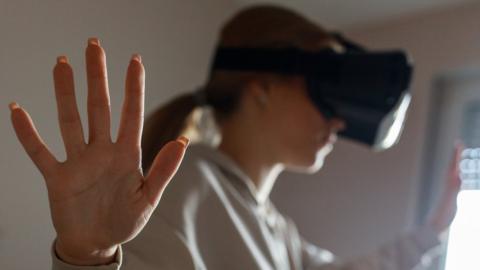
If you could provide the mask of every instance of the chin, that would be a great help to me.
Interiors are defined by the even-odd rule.
[[[315,163],[310,166],[305,168],[304,172],[308,174],[314,174],[321,170],[324,164],[324,158],[317,158],[315,162]]]
[[[292,170],[296,172],[311,174],[313,174],[317,172],[323,167],[326,156],[333,150],[333,146],[331,144],[327,144],[315,153],[312,156],[308,161],[305,161],[298,165],[293,167]]]

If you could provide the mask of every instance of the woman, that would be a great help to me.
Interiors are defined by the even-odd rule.
[[[149,173],[143,176],[140,142],[142,128],[144,72],[140,56],[133,55],[127,74],[125,98],[117,142],[112,142],[109,132],[109,102],[104,53],[97,39],[90,39],[87,50],[89,140],[85,143],[74,96],[72,72],[66,57],[59,57],[54,72],[55,86],[61,130],[67,152],[67,161],[58,163],[41,140],[26,112],[16,104],[11,104],[13,123],[20,141],[45,178],[48,190],[53,222],[58,236],[52,248],[53,269],[325,269],[392,269],[399,270],[412,269],[419,264],[424,253],[438,244],[437,236],[450,224],[455,212],[455,199],[459,186],[456,167],[452,166],[449,188],[437,210],[421,228],[392,242],[375,252],[350,262],[340,262],[329,252],[309,244],[301,238],[293,222],[279,213],[269,200],[269,194],[279,174],[286,169],[310,173],[318,171],[335,142],[337,133],[345,127],[344,120],[336,118],[328,119],[315,108],[307,96],[304,77],[262,72],[214,71],[203,91],[183,95],[155,112],[147,121],[143,142],[143,169]],[[219,44],[223,46],[260,47],[283,47],[292,46],[311,51],[331,48],[341,53],[343,48],[337,40],[322,29],[294,12],[274,6],[261,6],[242,10],[222,28]],[[158,209],[153,212],[165,187],[181,162],[188,140],[184,137],[170,141],[190,130],[189,123],[194,109],[206,105],[212,107],[222,140],[217,148],[202,144],[191,145],[180,169],[164,195]]]

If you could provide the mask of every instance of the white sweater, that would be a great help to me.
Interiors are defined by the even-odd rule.
[[[245,173],[229,158],[217,150],[205,145],[191,145],[177,174],[167,188],[158,206],[145,228],[134,240],[123,245],[117,253],[116,262],[105,266],[82,267],[66,264],[57,257],[52,247],[53,270],[71,270],[75,269],[88,270],[113,269],[132,270],[175,269],[244,270],[301,270],[401,270],[422,269],[422,258],[426,252],[439,244],[437,235],[425,228],[398,238],[374,252],[349,262],[343,262],[337,259],[328,251],[314,246],[303,240],[293,222],[279,213],[269,200],[261,205],[256,199],[253,185]]]

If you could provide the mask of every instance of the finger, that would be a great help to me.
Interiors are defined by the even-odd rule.
[[[456,194],[461,187],[460,171],[459,167],[462,157],[462,153],[464,149],[463,143],[459,142],[458,140],[455,144],[455,148],[451,162],[450,167],[449,173],[449,177],[450,181],[449,180],[448,186],[451,190],[456,191]]]
[[[439,209],[440,213],[438,215],[437,220],[442,221],[444,226],[447,227],[453,219],[455,215],[457,207],[457,197],[459,192],[461,188],[461,181],[459,173],[459,166],[463,149],[463,145],[460,143],[455,143],[455,150],[451,162],[448,177],[449,181],[447,183],[446,189],[443,194],[441,202],[439,205]]]
[[[168,142],[158,153],[146,178],[144,188],[150,203],[155,207],[158,203],[165,188],[177,170],[184,156],[186,148],[188,145],[188,139],[182,136],[179,140]]]
[[[463,143],[460,141],[456,141],[455,143],[455,147],[453,155],[451,167],[457,169],[459,168],[459,164],[462,158],[462,153],[464,149],[465,148]]]
[[[437,207],[437,211],[435,220],[442,221],[445,223],[450,220],[449,217],[453,217],[455,212],[456,206],[456,199],[461,186],[461,181],[459,175],[459,163],[461,159],[461,154],[463,150],[463,145],[457,142],[455,145],[455,149],[448,174],[448,180],[440,201]]]
[[[127,72],[125,90],[125,94],[118,136],[118,142],[136,147],[140,147],[141,143],[141,137],[143,125],[144,111],[144,85],[145,77],[144,68],[141,62],[141,57],[138,55],[133,55],[128,68]]]
[[[94,38],[90,38],[86,53],[86,61],[88,90],[88,111],[89,133],[89,143],[97,140],[102,141],[110,141],[110,100],[109,95],[106,62],[106,57],[104,51],[100,46],[98,39]]]
[[[62,136],[68,157],[79,153],[84,148],[85,144],[83,130],[77,106],[74,88],[73,72],[65,56],[61,56],[57,58],[57,63],[53,71],[54,77],[55,92],[56,96],[59,121]]]
[[[57,161],[48,149],[38,133],[30,117],[26,111],[21,108],[15,103],[10,103],[11,115],[11,120],[18,139],[33,162],[44,176],[51,175],[57,163]]]

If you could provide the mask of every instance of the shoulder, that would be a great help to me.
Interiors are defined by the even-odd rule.
[[[192,216],[211,194],[213,191],[212,186],[219,181],[220,173],[215,163],[208,159],[208,152],[212,152],[216,150],[203,145],[194,145],[189,147],[181,164],[177,172],[165,190],[156,212],[164,218],[176,220],[184,218],[186,216]],[[187,211],[189,215],[185,215]]]
[[[334,254],[328,250],[324,249],[312,244],[304,239],[300,233],[294,221],[290,217],[283,214],[278,210],[271,203],[271,215],[275,216],[276,224],[280,230],[286,234],[286,239],[289,243],[289,247],[292,249],[292,253],[297,254],[297,258],[301,258],[303,266],[312,265],[320,266],[325,264],[334,262],[335,258]]]

